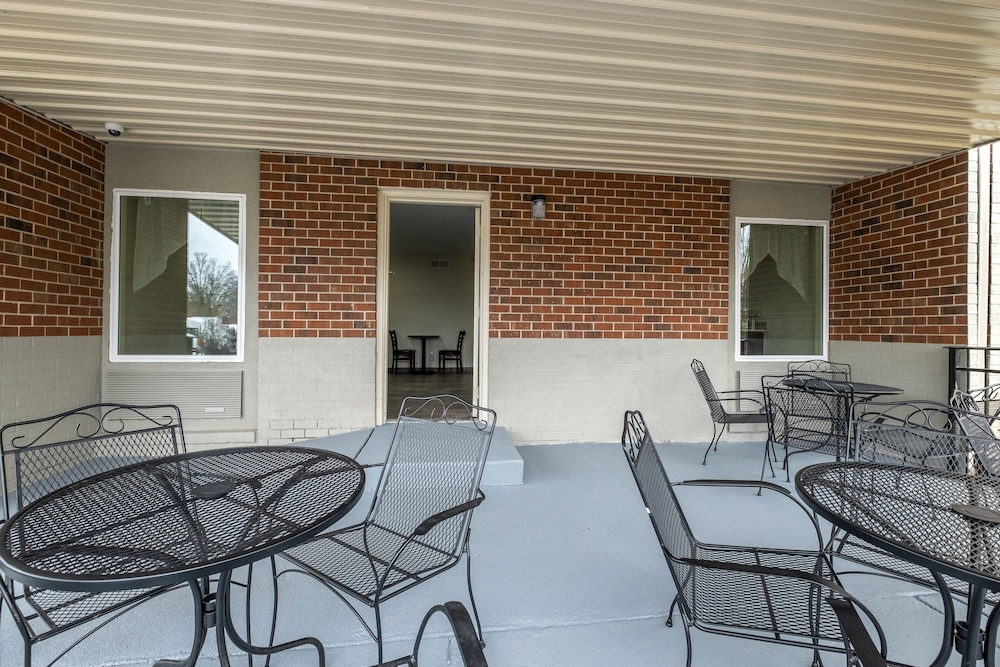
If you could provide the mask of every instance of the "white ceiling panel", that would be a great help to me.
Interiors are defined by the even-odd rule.
[[[0,2],[0,95],[105,141],[306,151],[379,158],[593,169],[792,181],[834,185],[1000,138],[1000,8],[994,0],[704,0],[698,3],[663,0],[346,1],[326,0],[25,0]],[[103,131],[106,120],[124,124],[125,134],[112,140]]]

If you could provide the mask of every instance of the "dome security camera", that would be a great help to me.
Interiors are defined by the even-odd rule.
[[[118,137],[122,135],[125,129],[123,125],[118,123],[110,122],[104,123],[104,127],[110,136],[114,137]]]

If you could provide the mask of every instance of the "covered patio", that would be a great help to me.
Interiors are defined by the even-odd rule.
[[[475,513],[472,537],[473,578],[487,644],[485,653],[490,665],[573,665],[599,667],[610,665],[684,664],[684,629],[663,625],[675,589],[618,443],[568,444],[518,447],[524,466],[523,482],[500,462],[483,476],[487,500]],[[60,662],[68,667],[95,667],[151,664],[156,658],[184,656],[190,645],[191,599],[183,588],[143,605],[77,647]],[[681,500],[696,533],[704,540],[809,547],[810,525],[774,498],[756,496],[754,490],[685,489]],[[877,577],[846,576],[845,585],[871,607],[887,630],[891,659],[914,665],[928,664],[937,651],[942,621],[939,599],[930,591]],[[322,639],[329,664],[362,667],[375,663],[375,645],[340,601],[317,585],[302,578],[284,579],[278,638],[288,639],[308,634]],[[702,466],[703,443],[660,442],[658,449],[673,479],[757,477],[764,442],[727,438]],[[465,600],[464,574],[459,569],[421,586],[386,607],[387,656],[407,655],[424,610],[447,599]],[[693,630],[694,666],[738,664],[754,667],[810,664],[811,654],[800,649],[711,635]],[[357,432],[310,443],[353,455],[368,432]],[[8,617],[2,627],[2,662],[18,665],[21,651]],[[308,648],[275,657],[274,665],[314,665],[316,655]],[[35,664],[44,665],[75,633],[36,646]],[[447,650],[440,626],[427,645],[427,660],[442,659]],[[830,457],[805,453],[792,459],[793,470]],[[215,646],[209,641],[198,664],[214,665]],[[258,612],[267,611],[267,586],[257,586]],[[378,459],[378,446],[369,449],[361,460]],[[838,665],[843,657],[829,655],[825,664]],[[660,432],[669,436],[669,424],[661,424]],[[353,512],[364,512],[365,498]],[[496,434],[501,450],[505,434]],[[780,474],[774,481],[788,487]]]

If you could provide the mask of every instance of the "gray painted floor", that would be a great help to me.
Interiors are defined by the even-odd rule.
[[[663,624],[674,591],[672,582],[618,444],[575,444],[519,447],[524,463],[523,484],[485,487],[487,499],[475,514],[472,542],[474,583],[486,633],[486,656],[491,666],[564,665],[578,667],[684,665],[684,630],[677,624],[671,629]],[[184,589],[150,602],[76,648],[59,663],[72,666],[149,665],[159,657],[182,657],[190,646],[191,597]],[[773,496],[757,497],[753,490],[684,489],[683,501],[696,534],[707,540],[800,546],[808,544],[809,523]],[[360,667],[376,663],[375,646],[338,599],[302,577],[283,578],[279,640],[312,634],[325,644],[329,665]],[[934,595],[869,576],[852,576],[844,582],[876,611],[889,632],[891,657],[913,664],[927,664],[935,652],[942,627]],[[759,476],[762,443],[723,443],[702,467],[703,445],[664,443],[659,448],[674,480],[709,477],[742,478]],[[426,608],[448,599],[465,600],[464,569],[457,568],[386,605],[387,658],[409,653],[411,639]],[[802,650],[693,632],[695,667],[738,664],[750,667],[810,664],[811,653]],[[8,614],[3,616],[1,663],[20,664],[21,649]],[[300,649],[276,657],[271,663],[278,666],[316,666],[315,651]],[[445,638],[428,641],[425,666],[449,664]],[[37,646],[35,665],[45,665],[63,642],[60,638]],[[212,634],[198,663],[211,666],[219,662]],[[267,588],[254,591],[260,610],[269,607]],[[793,470],[824,457],[793,456]],[[348,435],[343,440],[349,450],[359,439]],[[829,665],[844,664],[835,654],[826,660]],[[366,508],[359,506],[346,521],[362,515]]]

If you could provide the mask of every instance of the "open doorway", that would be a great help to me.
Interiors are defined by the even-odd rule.
[[[482,223],[484,206],[488,205],[488,193],[454,193],[408,189],[380,191],[379,206],[378,333],[379,345],[378,424],[396,418],[402,398],[411,395],[453,394],[473,403],[482,403],[485,398],[480,390],[482,373],[480,304],[485,302],[480,293],[489,280],[484,280],[483,244],[485,236]],[[398,349],[413,351],[413,369],[405,358],[395,364],[389,331],[395,331]],[[460,357],[442,359],[441,351],[458,349],[460,333],[464,331]]]

